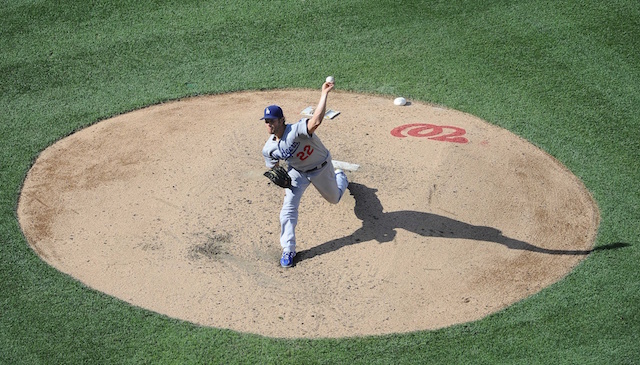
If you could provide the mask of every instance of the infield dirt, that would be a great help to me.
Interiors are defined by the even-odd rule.
[[[96,123],[52,145],[39,156],[25,180],[18,208],[19,221],[30,245],[46,262],[90,287],[137,306],[194,323],[275,337],[339,337],[384,334],[433,329],[483,318],[560,280],[591,252],[599,221],[598,208],[580,181],[552,157],[512,133],[462,112],[417,102],[402,107],[393,105],[393,98],[336,91],[329,95],[328,108],[342,112],[334,119],[326,120],[316,132],[336,160],[359,164],[360,170],[348,173],[350,188],[338,205],[327,204],[311,186],[302,199],[297,235],[299,252],[295,268],[279,268],[279,213],[284,191],[267,183],[261,149],[267,137],[265,125],[260,119],[264,106],[279,103],[290,123],[301,119],[300,110],[317,104],[319,90],[281,90],[196,97],[153,106]]]

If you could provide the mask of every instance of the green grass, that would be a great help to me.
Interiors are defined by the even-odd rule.
[[[331,1],[64,1],[33,1],[2,1],[0,33],[0,333],[0,363],[319,363],[387,364],[392,363],[516,363],[633,364],[640,362],[640,282],[638,238],[640,234],[640,58],[640,4],[636,0],[602,1]],[[187,96],[244,90],[300,87],[316,88],[328,73],[335,75],[342,90],[404,96],[465,111],[513,131],[556,157],[584,182],[601,208],[602,220],[596,245],[624,244],[615,249],[596,251],[563,280],[529,298],[483,320],[434,331],[380,337],[308,340],[279,340],[192,325],[137,308],[87,288],[43,263],[29,248],[17,224],[15,211],[22,181],[38,153],[58,139],[105,118],[158,102]]]

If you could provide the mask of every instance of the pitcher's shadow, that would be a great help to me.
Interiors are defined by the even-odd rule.
[[[347,188],[355,200],[354,214],[362,221],[362,226],[350,235],[332,240],[306,250],[298,252],[297,258],[298,262],[337,250],[345,246],[373,240],[383,243],[392,241],[396,235],[396,230],[400,228],[425,237],[436,237],[466,239],[497,243],[505,246],[511,249],[522,250],[555,255],[587,255],[594,250],[564,250],[548,249],[536,246],[527,242],[504,236],[501,231],[493,227],[477,226],[436,214],[405,210],[385,213],[382,205],[376,194],[377,190],[361,184],[351,182]]]

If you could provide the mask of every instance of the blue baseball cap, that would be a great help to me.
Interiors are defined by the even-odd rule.
[[[282,110],[279,106],[275,105],[269,105],[271,106],[267,106],[264,110],[264,117],[260,119],[262,120],[267,119],[279,119],[284,117],[283,114]]]

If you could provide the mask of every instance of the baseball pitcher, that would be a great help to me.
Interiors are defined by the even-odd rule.
[[[314,113],[311,118],[303,118],[294,124],[287,124],[282,109],[276,105],[267,106],[264,110],[264,116],[260,119],[265,121],[269,136],[262,150],[266,165],[270,169],[264,174],[275,184],[284,188],[286,192],[280,215],[281,230],[280,241],[283,251],[280,263],[282,267],[292,267],[296,251],[296,242],[295,229],[298,218],[298,210],[301,198],[307,187],[312,184],[328,202],[335,204],[339,202],[348,185],[347,175],[340,170],[334,170],[330,153],[315,132],[323,121],[328,95],[334,86],[333,82],[327,81],[322,86],[320,99]],[[288,166],[286,170],[280,165],[280,161],[286,161]]]

